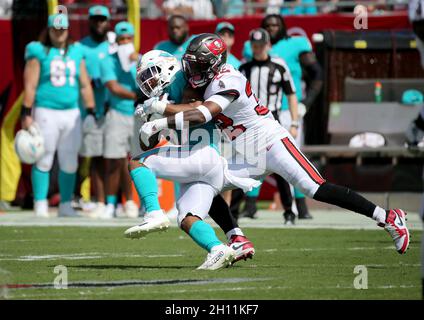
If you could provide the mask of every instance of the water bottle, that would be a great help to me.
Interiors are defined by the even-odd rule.
[[[375,82],[375,89],[374,93],[375,97],[375,102],[377,103],[381,103],[382,101],[382,85],[380,81],[376,81],[378,82]]]

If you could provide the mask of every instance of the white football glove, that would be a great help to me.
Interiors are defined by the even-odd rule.
[[[143,123],[146,122],[147,122],[147,114],[145,113],[143,104],[138,104],[135,110],[134,115],[140,117],[140,118]]]
[[[91,114],[88,114],[84,120],[82,128],[83,129],[83,133],[88,133],[92,131],[97,125],[95,117]]]
[[[166,108],[166,105],[171,102],[169,101],[168,100],[168,95],[166,92],[161,98],[157,97],[153,97],[147,100],[143,103],[144,109],[145,114],[160,113],[162,116]]]
[[[163,119],[159,119],[147,122],[141,126],[140,130],[139,131],[139,136],[141,140],[145,145],[149,145],[149,139],[151,136],[168,127],[167,119],[165,118],[161,118]]]

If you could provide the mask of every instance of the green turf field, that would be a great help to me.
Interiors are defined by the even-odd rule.
[[[153,234],[142,240],[130,240],[123,238],[122,233],[125,228],[87,227],[0,227],[0,279],[10,285],[42,284],[46,288],[8,288],[7,297],[13,299],[235,299],[420,299],[420,283],[419,240],[422,232],[415,230],[408,254],[401,256],[395,251],[387,234],[381,231],[274,229],[245,229],[246,234],[254,241],[257,253],[253,260],[239,262],[230,268],[216,271],[197,271],[196,267],[203,262],[206,254],[176,227],[165,233]],[[366,265],[368,272],[368,290],[354,290],[355,265]],[[56,275],[53,268],[58,265],[65,265],[68,271],[68,289],[59,290],[52,287]]]

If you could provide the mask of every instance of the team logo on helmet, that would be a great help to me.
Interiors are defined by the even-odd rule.
[[[225,43],[220,39],[215,39],[214,41],[207,43],[206,42],[206,46],[214,55],[218,55],[224,52],[226,48],[225,45]]]

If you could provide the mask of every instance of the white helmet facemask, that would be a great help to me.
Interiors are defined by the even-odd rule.
[[[152,50],[142,56],[141,60],[139,62],[137,69],[136,81],[143,94],[150,98],[160,96],[165,88],[171,84],[174,79],[176,73],[181,69],[177,59],[167,52],[160,50]]]

